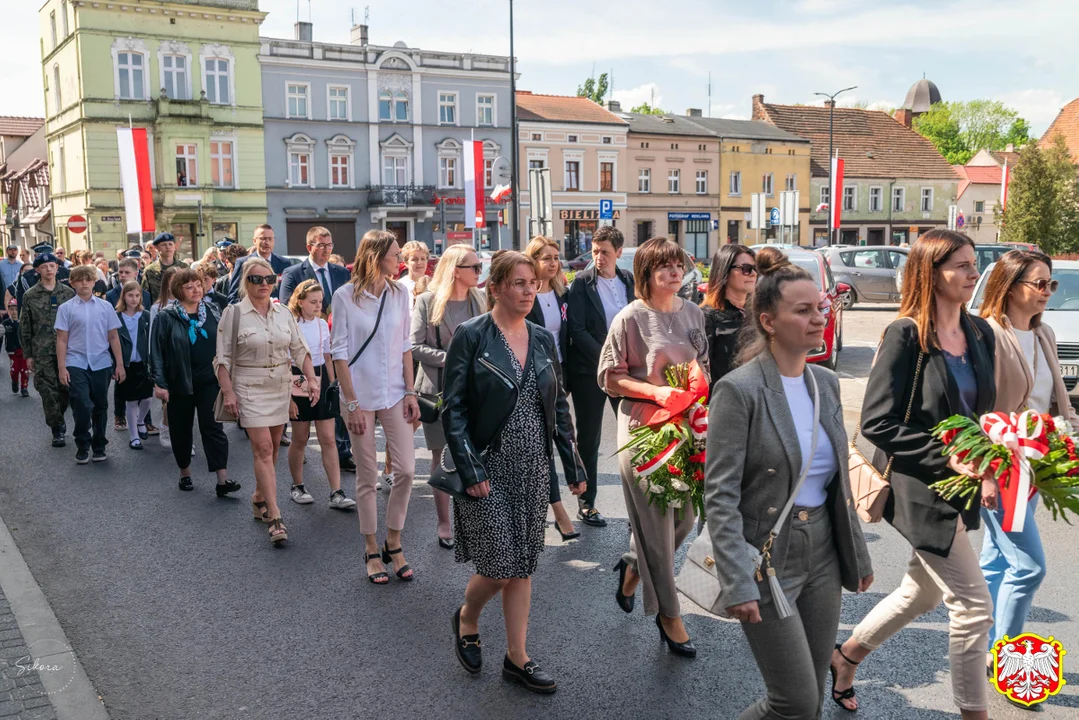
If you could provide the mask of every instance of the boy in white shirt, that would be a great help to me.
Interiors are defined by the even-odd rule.
[[[105,460],[108,385],[110,376],[123,383],[125,376],[118,330],[121,322],[114,308],[104,300],[93,295],[93,288],[97,280],[97,270],[92,266],[77,266],[71,270],[69,282],[77,296],[60,306],[55,321],[58,372],[60,382],[68,388],[70,404],[75,421],[74,437],[77,447],[76,464],[89,463],[91,449],[94,463]]]

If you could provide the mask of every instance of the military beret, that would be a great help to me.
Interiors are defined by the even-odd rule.
[[[59,258],[50,251],[45,253],[39,254],[34,260],[33,265],[35,269],[41,265],[47,263],[54,263],[59,264],[60,262]]]
[[[167,232],[163,232],[156,236],[152,243],[155,246],[163,242],[175,242],[175,238],[171,233]]]
[[[142,251],[138,249],[130,249],[125,252],[124,255],[125,258],[140,259],[142,254]]]

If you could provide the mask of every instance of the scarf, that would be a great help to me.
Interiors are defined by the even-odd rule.
[[[191,318],[186,311],[181,303],[177,302],[175,305],[182,319],[188,322],[188,338],[193,346],[196,342],[199,334],[204,338],[208,337],[207,333],[203,326],[206,320],[206,309],[205,302],[200,302],[198,308],[197,318]]]

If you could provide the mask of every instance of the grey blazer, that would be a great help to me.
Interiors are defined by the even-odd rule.
[[[440,371],[444,368],[446,354],[455,329],[450,327],[444,317],[437,330],[429,321],[434,295],[430,292],[426,292],[417,297],[411,315],[411,327],[412,357],[421,364],[415,382],[416,392],[433,395],[440,393],[444,389],[439,385]],[[483,314],[486,310],[482,297],[478,291],[472,291],[469,298],[470,302],[471,318]],[[439,335],[441,340],[441,349],[439,345]]]
[[[764,353],[723,377],[714,387],[710,403],[705,475],[705,511],[716,560],[716,567],[722,590],[716,607],[722,609],[761,598],[745,543],[762,548],[801,471],[802,460],[795,427],[776,362],[769,353]],[[817,383],[821,406],[820,425],[835,450],[839,470],[829,485],[827,504],[840,565],[843,588],[856,592],[859,579],[872,573],[870,557],[851,498],[848,475],[848,439],[844,428],[839,382],[834,373],[817,365],[806,365]],[[789,518],[772,548],[771,561],[778,575],[783,577],[790,531]]]

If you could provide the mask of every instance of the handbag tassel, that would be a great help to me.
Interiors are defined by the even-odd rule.
[[[793,615],[792,610],[781,587],[779,580],[773,568],[769,567],[767,571],[769,587],[772,595],[773,601],[780,619],[788,618]]]

